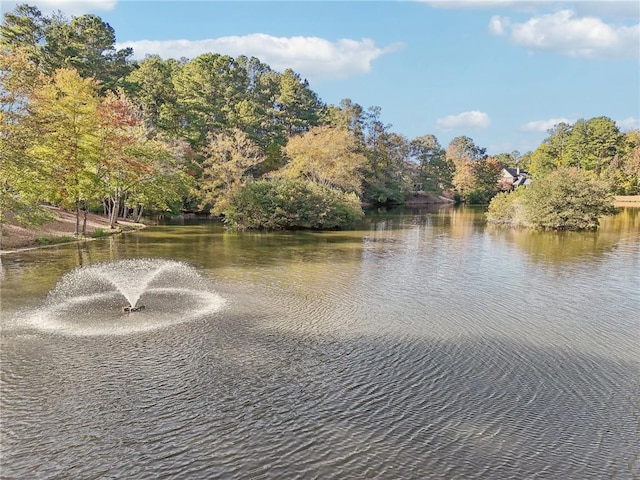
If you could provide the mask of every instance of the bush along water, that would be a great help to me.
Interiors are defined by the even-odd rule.
[[[226,211],[224,221],[227,226],[238,229],[259,229],[272,230],[295,229],[339,229],[346,228],[354,224],[364,216],[358,196],[353,193],[348,193],[303,179],[269,179],[247,183],[230,198]]]
[[[513,192],[498,194],[490,203],[486,217],[489,223],[508,226],[561,230],[592,230],[598,228],[600,217],[615,213],[616,209],[613,205],[613,198],[604,182],[587,173],[574,168],[560,168],[535,181],[530,187],[520,188]]]

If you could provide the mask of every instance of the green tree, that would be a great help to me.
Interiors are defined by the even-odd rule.
[[[211,134],[206,152],[206,157],[203,163],[203,174],[200,180],[201,198],[201,208],[210,207],[210,212],[217,215],[225,213],[229,199],[246,181],[252,178],[259,166],[265,160],[260,148],[241,131],[236,129],[228,133]]]
[[[303,132],[314,126],[318,125],[324,107],[314,92],[310,89],[307,81],[301,79],[300,75],[296,73],[291,69],[286,69],[284,73],[279,77],[279,90],[275,106],[275,117],[280,124],[284,127],[286,133],[289,137],[297,133]]]
[[[98,16],[89,14],[67,20],[61,13],[49,19],[44,37],[45,41],[43,48],[43,64],[44,71],[50,74],[61,68],[72,68],[78,71],[79,75],[84,78],[92,78],[99,82],[100,91],[104,92],[115,89],[132,69],[128,60],[133,52],[130,48],[116,50],[115,45],[116,40],[113,28]]]
[[[582,151],[579,157],[579,167],[586,171],[594,171],[597,176],[601,174],[618,154],[622,146],[623,136],[620,132],[614,121],[607,117],[594,117],[585,122],[579,120],[574,126],[570,140],[571,145],[573,142],[573,134],[580,132],[580,143],[585,143],[577,149]],[[581,128],[577,128],[579,124]]]
[[[501,167],[500,163],[496,157],[488,157],[472,164],[474,181],[473,186],[467,193],[467,202],[474,204],[487,204],[499,190],[499,182]]]
[[[347,193],[303,179],[265,179],[246,183],[231,196],[225,214],[225,222],[227,226],[238,229],[263,229],[272,230],[295,229],[338,229],[348,227],[362,218],[363,214],[358,196],[352,193]]]
[[[383,204],[401,204],[413,192],[413,180],[409,163],[409,143],[406,138],[391,131],[391,126],[383,122],[381,118],[381,107],[374,106],[369,108],[364,118],[364,151],[368,161],[365,176],[365,199],[374,203]]]
[[[158,55],[147,57],[137,64],[136,68],[126,77],[126,89],[128,96],[141,108],[145,126],[150,135],[154,136],[159,130],[171,134],[176,134],[179,128],[170,117],[165,116],[161,113],[175,110],[176,94],[171,78],[175,70],[181,68],[180,64],[174,60],[163,61]]]
[[[276,170],[284,165],[283,147],[286,143],[286,127],[278,120],[278,99],[280,92],[280,79],[281,75],[254,57],[239,56],[236,60],[238,67],[244,69],[248,84],[246,91],[236,106],[230,117],[231,126],[245,132],[252,141],[259,145],[265,155],[265,161],[261,164],[260,173],[264,174]]]
[[[555,154],[551,146],[543,142],[531,155],[528,167],[528,171],[534,178],[542,178],[557,168],[559,159]]]
[[[600,217],[614,213],[613,201],[606,184],[590,173],[573,168],[560,167],[543,178],[537,180],[527,189],[518,189],[514,192],[500,194],[492,200],[487,213],[489,223],[545,229],[564,230],[581,230],[598,228]]]
[[[37,7],[24,4],[20,4],[15,8],[14,12],[9,12],[4,14],[2,25],[0,27],[0,49],[10,52],[15,52],[22,51],[33,62],[37,65],[42,59],[42,47],[46,30],[49,24],[49,19],[43,16],[41,12]]]
[[[182,152],[180,148],[159,140],[143,138],[128,153],[144,165],[144,175],[135,177],[135,181],[130,182],[125,193],[123,217],[128,217],[130,212],[134,221],[138,222],[145,211],[178,212],[182,206],[183,199],[191,193],[195,185],[193,177],[187,174],[182,157]]]
[[[92,78],[98,81],[102,93],[116,88],[131,69],[129,58],[133,52],[130,48],[115,50],[115,33],[112,27],[97,16],[89,14],[68,19],[60,12],[46,18],[37,7],[21,4],[12,12],[5,14],[0,31],[0,48],[12,51],[22,50],[49,76],[60,68],[74,69],[84,78]]]
[[[45,166],[40,172],[53,180],[46,195],[47,199],[66,208],[74,209],[76,213],[76,235],[80,235],[80,209],[86,207],[86,202],[95,195],[96,185],[95,173],[99,148],[97,136],[97,113],[98,109],[97,86],[93,80],[81,78],[74,69],[60,69],[55,72],[50,83],[40,87],[35,92],[32,106],[34,116],[38,126],[38,139],[31,148],[29,153],[40,160],[40,165]]]
[[[455,167],[452,161],[447,159],[445,150],[440,145],[437,139],[434,135],[428,134],[416,138],[410,142],[410,150],[411,156],[419,166],[418,172],[419,178],[425,192],[440,193],[452,187],[452,180]]]
[[[6,50],[0,52],[0,224],[9,220],[19,223],[37,223],[46,219],[38,205],[43,191],[49,188],[49,178],[41,173],[43,167],[42,160],[31,155],[30,147],[37,139],[36,125],[32,120],[29,109],[35,91],[44,80],[26,52],[13,52]]]
[[[325,112],[324,120],[328,125],[339,128],[344,128],[351,132],[361,148],[364,148],[365,113],[363,108],[359,104],[354,103],[350,98],[342,99],[338,107],[332,105],[328,106]]]
[[[616,160],[623,148],[623,137],[615,123],[609,117],[596,117],[588,120],[580,119],[573,124],[561,123],[549,131],[549,135],[535,151],[532,156],[529,168],[530,173],[536,177],[542,177],[559,167],[575,167],[587,171],[593,171],[599,176],[606,173],[610,164]]]
[[[246,70],[238,66],[232,57],[224,55],[208,53],[199,56],[185,64],[181,69],[174,71],[173,82],[176,93],[176,104],[184,136],[198,152],[204,148],[209,134],[231,128],[233,116],[238,104],[244,97],[244,93],[248,87],[247,82]]]
[[[640,130],[633,130],[624,134],[619,151],[613,158],[601,176],[608,182],[613,193],[620,195],[636,195],[640,194]]]
[[[114,229],[119,217],[126,218],[130,216],[138,220],[145,210],[166,211],[179,209],[183,198],[188,195],[193,187],[193,178],[186,172],[185,150],[179,142],[169,143],[158,138],[149,139],[142,120],[135,106],[123,93],[107,93],[101,101],[98,111],[98,129],[96,134],[99,139],[100,154],[96,172],[100,188],[100,195],[104,202],[110,225]]]
[[[464,136],[457,136],[450,141],[447,150],[447,157],[455,163],[464,162],[469,162],[481,160],[486,158],[486,148],[482,148],[476,145],[474,141],[470,137]]]

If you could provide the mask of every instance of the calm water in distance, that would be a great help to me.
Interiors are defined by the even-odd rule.
[[[4,479],[46,478],[331,479],[544,479],[640,479],[640,209],[626,209],[604,220],[599,232],[540,233],[487,227],[479,210],[450,208],[369,214],[360,230],[347,232],[229,233],[213,222],[186,221],[86,243],[1,256],[2,319],[0,345],[0,477]],[[147,310],[127,316],[118,310],[126,302],[111,283],[90,278],[102,263],[142,258],[161,268],[140,298]],[[220,309],[204,305],[222,299]]]

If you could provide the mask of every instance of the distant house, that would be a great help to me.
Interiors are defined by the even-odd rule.
[[[499,182],[501,189],[506,191],[510,190],[514,190],[520,186],[528,186],[532,180],[530,176],[527,172],[520,170],[520,168],[503,168],[501,172],[501,176]]]

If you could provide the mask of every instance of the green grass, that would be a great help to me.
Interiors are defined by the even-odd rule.
[[[101,228],[96,228],[91,234],[90,236],[94,238],[100,238],[110,235]]]
[[[76,239],[71,236],[64,236],[56,237],[46,236],[36,237],[36,243],[41,246],[51,245],[55,244],[72,242]]]

